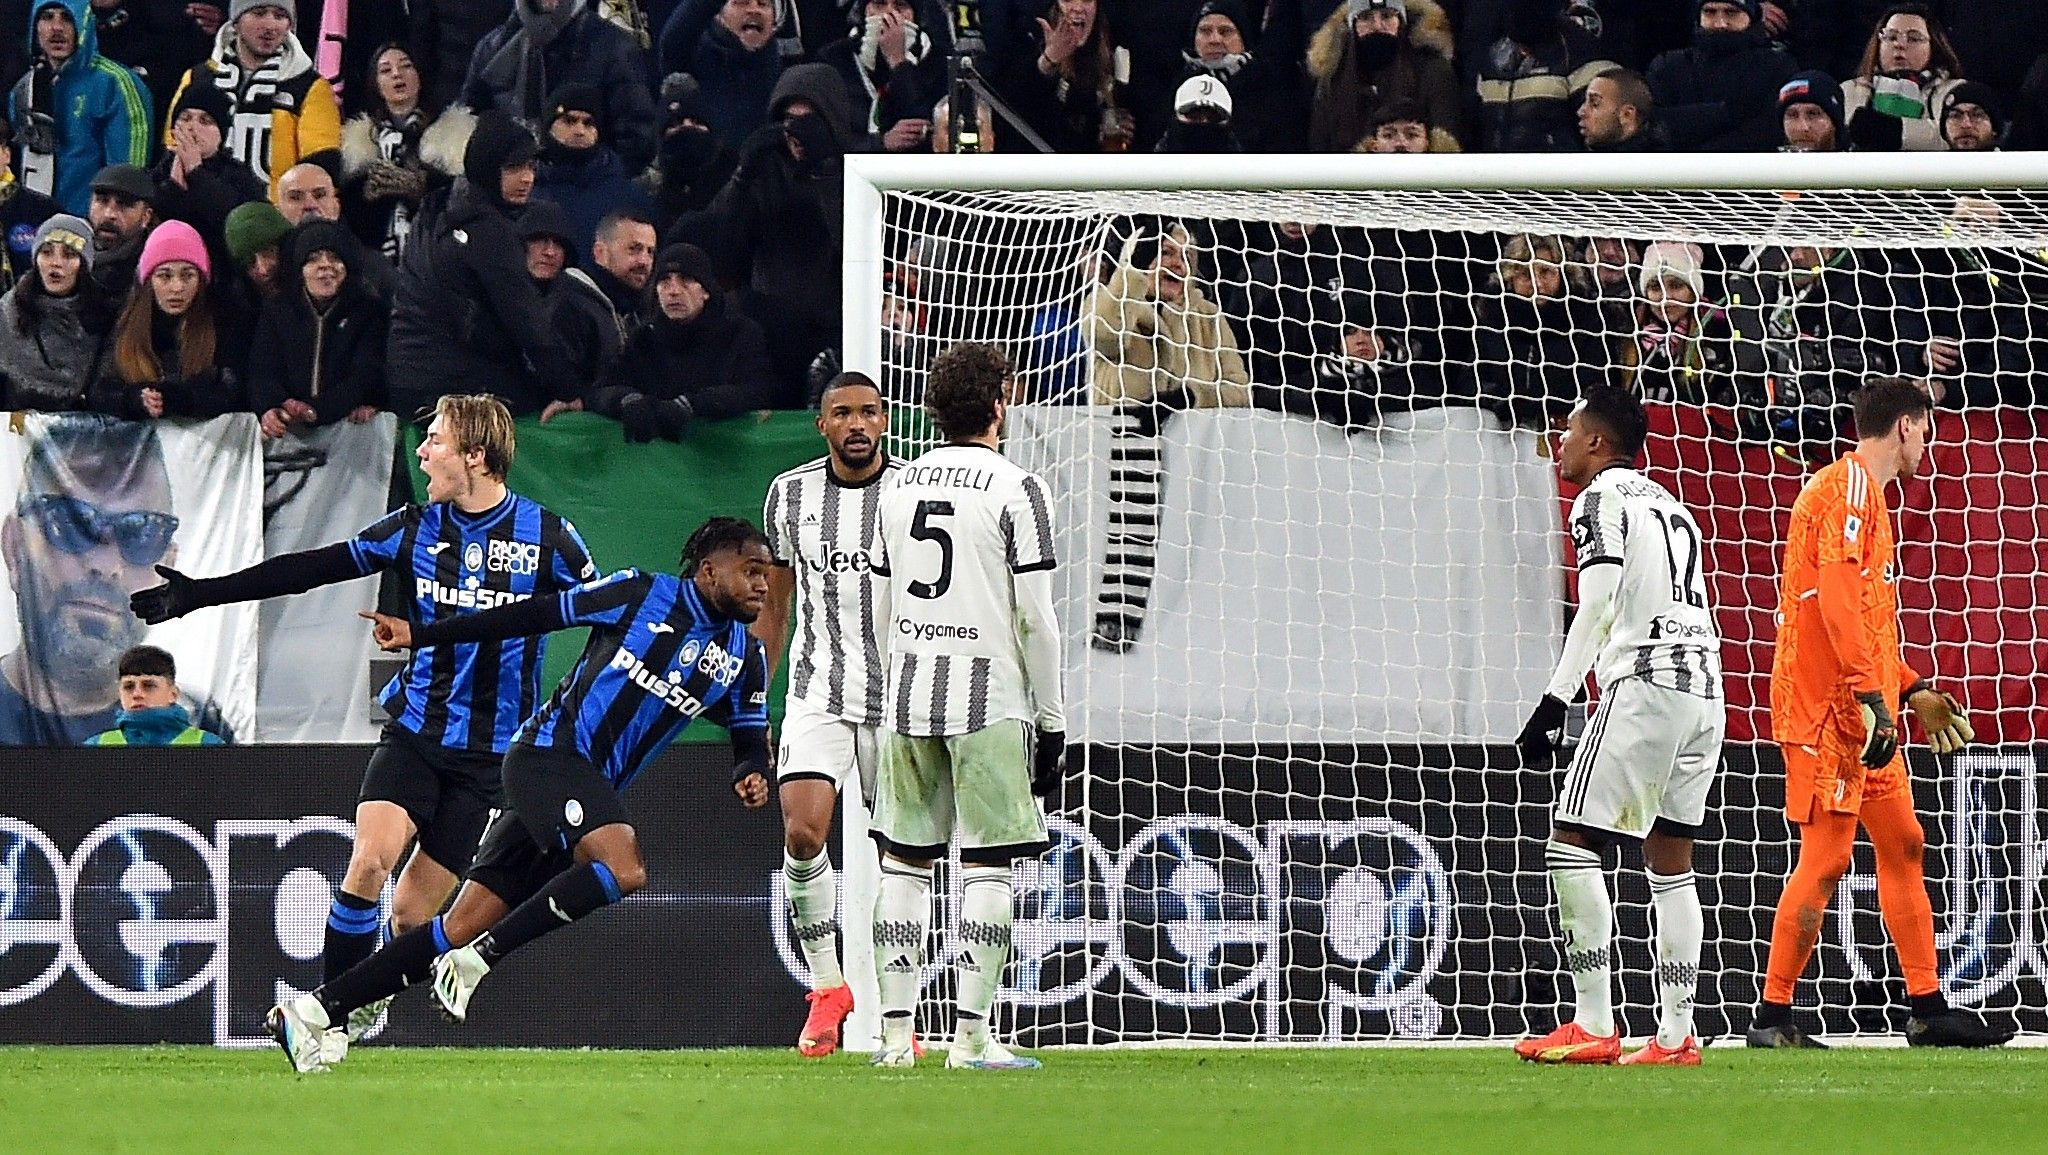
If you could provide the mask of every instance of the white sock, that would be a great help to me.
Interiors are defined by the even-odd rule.
[[[964,867],[959,929],[960,951],[954,962],[959,1019],[955,1043],[977,1050],[987,1042],[990,1015],[1010,949],[1013,912],[1013,871],[1009,866],[971,865]]]
[[[1694,1005],[1703,932],[1703,916],[1693,873],[1689,871],[1674,875],[1647,874],[1655,915],[1659,1023],[1656,1041],[1666,1048],[1676,1047],[1692,1034]]]
[[[1546,861],[1557,899],[1560,925],[1565,935],[1564,960],[1576,990],[1574,1021],[1590,1033],[1604,1037],[1615,1033],[1611,996],[1611,961],[1612,909],[1599,853],[1552,840],[1546,845]]]
[[[811,860],[798,860],[785,851],[783,869],[791,922],[812,977],[812,989],[824,990],[844,985],[838,954],[840,925],[837,915],[836,876],[827,853],[823,849]]]
[[[930,921],[933,875],[931,867],[914,867],[885,857],[882,861],[880,883],[874,915],[874,943],[884,1047],[906,1047],[910,1044],[915,1009],[918,1001],[924,947]]]

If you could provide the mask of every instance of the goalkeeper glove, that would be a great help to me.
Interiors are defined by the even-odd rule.
[[[165,583],[138,591],[131,595],[131,611],[148,624],[155,625],[184,615],[207,605],[197,589],[199,582],[167,566],[157,564],[155,571]]]
[[[1865,733],[1865,739],[1860,761],[1864,767],[1873,769],[1885,766],[1889,763],[1897,749],[1898,735],[1891,712],[1881,692],[1873,691],[1855,694]]]
[[[1066,737],[1063,731],[1038,730],[1036,734],[1030,790],[1033,795],[1042,798],[1050,797],[1059,787],[1064,773]]]
[[[1534,768],[1545,768],[1552,764],[1568,708],[1567,702],[1546,693],[1532,713],[1515,741],[1525,765]]]
[[[1938,754],[1953,753],[1975,739],[1974,731],[1961,704],[1950,694],[1930,688],[1923,681],[1908,692],[1907,703],[1924,734],[1928,746]]]

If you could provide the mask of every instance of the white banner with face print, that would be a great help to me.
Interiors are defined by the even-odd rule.
[[[122,652],[141,643],[160,647],[174,656],[183,704],[199,724],[242,743],[256,738],[257,609],[253,604],[210,608],[152,628],[133,616],[127,602],[134,591],[160,582],[153,568],[162,563],[194,576],[216,576],[251,565],[263,557],[263,468],[255,417],[241,413],[201,423],[169,421],[133,423],[87,414],[14,414],[0,430],[0,572],[12,597],[0,608],[0,745],[74,746],[114,726],[119,705],[118,666]]]

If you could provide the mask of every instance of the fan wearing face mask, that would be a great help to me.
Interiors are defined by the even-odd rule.
[[[847,35],[824,50],[819,58],[835,68],[861,112],[861,128],[875,150],[894,152],[929,151],[934,104],[946,94],[950,34],[946,14],[936,0],[865,0],[852,6],[852,25]]]
[[[1676,151],[1773,151],[1784,142],[1783,120],[1778,93],[1800,68],[1789,54],[1771,45],[1760,0],[1702,0],[1696,5],[1691,47],[1662,53],[1651,63],[1647,76],[1661,122]]]
[[[1375,113],[1387,104],[1402,103],[1421,108],[1427,123],[1446,129],[1455,139],[1462,136],[1462,95],[1450,62],[1455,50],[1455,37],[1445,12],[1432,0],[1348,0],[1330,15],[1311,41],[1306,64],[1315,87],[1310,119],[1309,146],[1312,151],[1334,152],[1349,151],[1372,132]]]

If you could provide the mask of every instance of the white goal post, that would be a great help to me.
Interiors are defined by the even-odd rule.
[[[1913,755],[1946,988],[1952,1000],[2048,1034],[2048,947],[2040,941],[2048,857],[2036,784],[2048,763],[2048,710],[2031,677],[2048,619],[2031,590],[2043,562],[2028,528],[2048,494],[2048,207],[2048,153],[1602,156],[847,156],[844,192],[844,367],[875,376],[897,410],[894,452],[923,449],[916,409],[930,357],[963,339],[1001,344],[1020,371],[1008,448],[1055,491],[1072,742],[1084,748],[1045,860],[1020,865],[1015,957],[998,1005],[1002,1027],[1025,1045],[1491,1040],[1549,1028],[1569,998],[1540,850],[1558,773],[1521,769],[1507,744],[1556,660],[1570,599],[1559,491],[1542,428],[1589,381],[1627,383],[1656,403],[1650,468],[1696,510],[1728,651],[1731,747],[1697,862],[1708,919],[1697,1014],[1705,1036],[1747,1024],[1791,847],[1766,707],[1776,553],[1798,483],[1828,456],[1845,391],[1868,375],[1923,377],[1944,394],[1932,475],[1896,490],[1907,657],[1957,690],[1991,741],[1957,756]],[[1879,1038],[1896,1031],[1897,974],[1862,851],[1836,897],[1798,1004],[1828,1036]],[[875,1024],[869,918],[876,873],[863,810],[849,795],[844,830],[845,953],[857,1005],[847,1045],[872,1045]],[[1640,858],[1611,852],[1619,1010],[1626,1034],[1650,1030],[1656,1004]],[[943,1004],[956,895],[942,870],[925,993]]]

